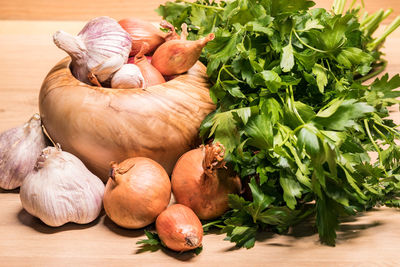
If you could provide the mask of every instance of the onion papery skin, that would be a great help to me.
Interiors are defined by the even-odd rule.
[[[191,250],[201,246],[203,235],[203,230],[201,222],[194,212],[189,208],[180,204],[175,204],[170,206],[157,217],[156,224],[156,229],[160,238],[167,247],[175,251],[181,252]]]
[[[120,162],[128,158],[143,156],[150,158],[161,164],[170,175],[178,158],[184,153],[197,145],[199,141],[198,132],[201,123],[205,116],[216,109],[209,95],[209,85],[205,66],[199,62],[185,74],[165,83],[144,89],[115,89],[98,87],[85,84],[73,77],[69,68],[71,60],[67,57],[61,61],[49,72],[42,85],[39,96],[39,109],[43,124],[54,141],[60,144],[63,150],[73,154],[83,161],[89,170],[106,182],[108,178],[109,164],[112,161]]]
[[[143,20],[132,18],[126,18],[118,22],[122,27],[126,31],[130,34],[132,41],[132,46],[130,56],[136,55],[140,50],[143,42],[147,42],[149,45],[148,53],[152,53],[158,46],[165,42],[165,38],[167,34],[160,30],[156,26],[149,22]]]
[[[222,215],[229,209],[228,200],[228,194],[236,193],[240,193],[241,189],[241,185],[240,178],[234,172],[227,168],[223,167],[214,169],[211,176],[206,175],[203,166],[203,162],[205,155],[205,146],[191,150],[182,155],[175,165],[171,178],[172,189],[177,203],[190,207],[196,214],[200,218],[205,220],[214,219]]]
[[[114,178],[110,177],[106,185],[103,202],[105,211],[112,221],[122,227],[130,229],[138,229],[146,226],[154,222],[159,214],[166,209],[170,201],[171,193],[171,185],[168,175],[161,165],[151,159],[142,157],[137,157],[128,159],[112,168],[110,172]]]
[[[198,60],[201,54],[203,47],[210,41],[214,39],[214,34],[210,33],[209,35],[198,40],[194,41],[187,40],[183,39],[177,40],[171,40],[164,43],[157,48],[152,57],[152,64],[162,75],[169,76],[183,73],[190,69]]]

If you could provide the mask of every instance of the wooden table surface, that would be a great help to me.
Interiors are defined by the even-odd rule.
[[[400,266],[400,258],[398,250],[400,246],[400,210],[385,208],[377,208],[370,212],[360,214],[343,223],[340,228],[336,247],[329,247],[319,244],[317,235],[312,225],[304,224],[293,229],[289,235],[281,236],[266,232],[261,234],[254,248],[249,250],[235,248],[232,243],[223,240],[224,236],[215,233],[204,236],[204,250],[200,255],[194,256],[190,253],[179,254],[165,250],[154,252],[138,253],[139,247],[134,243],[143,238],[143,230],[126,230],[118,227],[103,215],[95,221],[87,225],[68,224],[58,228],[48,227],[22,209],[17,191],[0,191],[0,266],[80,266],[85,265],[108,266],[141,266],[145,265],[172,266],[179,264],[189,264],[213,266],[346,266]],[[23,123],[34,113],[38,111],[37,99],[42,80],[53,65],[66,55],[52,44],[52,35],[58,28],[76,34],[86,22],[82,21],[46,20],[20,20],[19,16],[9,17],[5,16],[15,11],[12,7],[4,8],[0,0],[0,132]],[[387,72],[392,76],[400,71],[400,29],[387,40],[385,51],[389,60]],[[392,116],[400,124],[397,111],[393,109]],[[133,13],[142,14],[139,9]]]

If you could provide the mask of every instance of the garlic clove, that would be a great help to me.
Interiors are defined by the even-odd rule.
[[[0,188],[9,190],[14,189],[20,186],[25,178],[33,169],[37,159],[41,152],[46,146],[45,138],[42,131],[41,124],[41,120],[39,114],[34,114],[30,120],[23,125],[15,128],[13,128],[0,134],[0,170],[2,175],[0,177]]]
[[[114,88],[126,89],[133,88],[146,88],[146,83],[142,74],[138,66],[137,66],[133,64],[125,64],[114,74],[112,79],[111,82],[111,87]]]
[[[74,76],[79,80],[86,83],[90,83],[88,76],[89,71],[86,61],[87,63],[88,52],[86,47],[82,39],[78,36],[74,36],[64,31],[60,30],[53,35],[53,40],[57,47],[67,52],[69,56],[70,56],[72,60],[71,65],[71,70]]]
[[[27,176],[20,189],[20,198],[23,208],[32,215],[39,218],[46,224],[53,227],[60,226],[68,222],[73,222],[81,224],[86,224],[96,219],[100,214],[102,207],[102,202],[105,186],[99,178],[90,172],[78,158],[71,154],[63,151],[59,148],[51,147],[47,147],[42,152],[37,161],[35,169]]]
[[[121,55],[117,54],[116,54],[95,67],[90,71],[97,77],[98,81],[103,82],[107,80],[110,76],[110,73],[114,73],[120,69],[124,64],[127,61]]]

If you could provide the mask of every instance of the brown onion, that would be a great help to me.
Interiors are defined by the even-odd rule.
[[[212,33],[205,37],[195,41],[186,40],[187,34],[186,24],[182,24],[182,30],[181,39],[179,40],[174,39],[166,42],[159,46],[154,53],[152,59],[152,65],[163,75],[170,75],[181,74],[189,70],[196,62],[199,58],[202,50],[205,45],[210,41],[214,39],[214,34]]]
[[[239,193],[241,189],[241,184],[240,179],[232,170],[225,167],[225,161],[223,160],[224,152],[223,146],[218,143],[206,145],[187,152],[179,158],[175,166],[171,178],[172,190],[174,194],[176,201],[191,208],[197,215],[201,219],[212,219],[220,216],[226,212],[229,208],[228,203],[228,194],[235,193]]]
[[[191,250],[201,246],[203,231],[202,225],[199,219],[191,209],[181,204],[175,204],[170,206],[157,217],[156,224],[156,229],[159,236],[163,243],[170,249],[180,252]]]
[[[141,48],[141,49],[134,58],[134,64],[138,66],[143,76],[147,86],[152,86],[166,82],[164,78],[161,74],[154,66],[150,64],[146,56],[145,55],[146,51],[148,51],[149,45],[145,42],[144,42]]]
[[[130,56],[136,55],[140,50],[144,42],[149,43],[149,48],[147,53],[151,53],[160,45],[165,42],[166,39],[176,38],[176,35],[174,27],[166,21],[161,22],[160,25],[164,28],[170,29],[170,33],[165,33],[156,27],[151,23],[140,19],[132,18],[126,18],[118,22],[122,27],[126,31],[130,34],[132,41],[132,46]]]
[[[144,227],[154,222],[159,214],[168,206],[171,194],[171,187],[168,175],[161,165],[151,159],[142,157],[138,157],[128,159],[119,164],[112,162],[111,164],[110,177],[106,185],[103,202],[105,211],[109,218],[118,225],[125,228],[135,229]]]

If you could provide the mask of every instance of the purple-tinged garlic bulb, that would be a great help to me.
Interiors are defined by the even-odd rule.
[[[33,171],[36,161],[42,150],[46,147],[45,138],[41,126],[41,120],[39,114],[34,114],[30,120],[23,125],[8,130],[0,134],[0,169],[1,173],[0,180],[0,188],[11,190],[20,186],[28,174]]]
[[[127,62],[131,49],[132,41],[130,35],[119,25],[117,21],[109,17],[104,16],[92,19],[87,23],[77,36],[72,35],[63,31],[57,31],[53,36],[54,43],[61,49],[68,53],[72,59],[71,68],[73,75],[79,80],[91,85],[91,80],[94,76],[101,83],[111,78],[112,74],[122,67],[123,64]]]
[[[91,173],[79,159],[70,153],[61,150],[59,146],[45,148],[37,161],[35,169],[26,178],[20,189],[20,198],[23,208],[32,215],[42,220],[45,224],[55,227],[60,226],[68,222],[74,222],[80,224],[85,224],[93,221],[98,217],[102,209],[102,203],[105,187],[103,183],[98,177]]]

